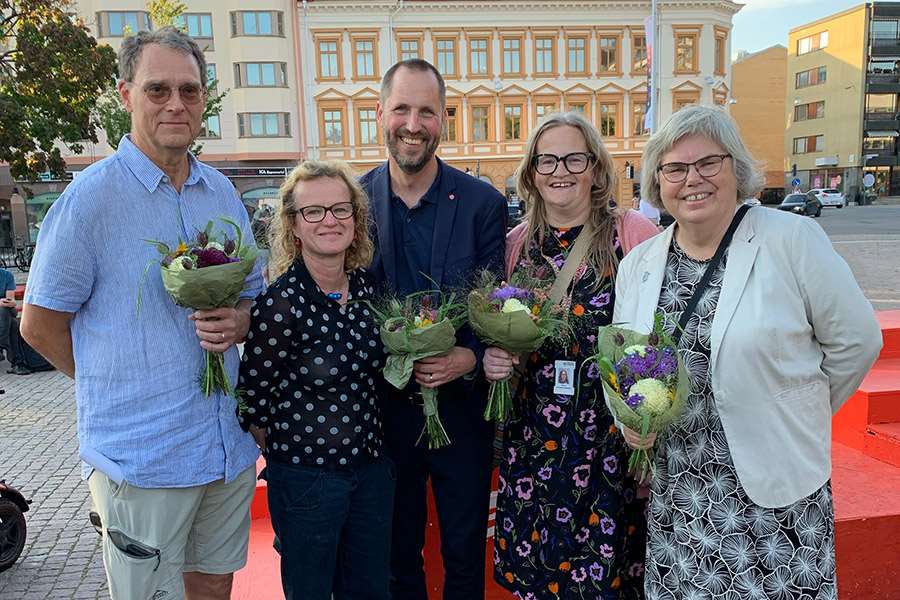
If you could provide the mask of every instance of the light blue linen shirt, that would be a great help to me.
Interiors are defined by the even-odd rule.
[[[157,249],[144,240],[161,240],[173,247],[180,239],[191,239],[213,219],[216,231],[231,229],[217,218],[227,215],[241,225],[245,242],[253,244],[248,216],[228,178],[190,156],[190,173],[179,194],[164,173],[125,136],[115,154],[89,167],[66,188],[42,223],[24,301],[52,310],[74,313],[71,328],[76,373],[75,382],[79,444],[85,479],[95,467],[114,479],[145,488],[192,487],[224,478],[228,482],[256,462],[258,450],[250,435],[240,429],[235,414],[236,400],[218,393],[206,398],[200,391],[199,376],[205,360],[188,310],[175,305],[162,286]],[[248,278],[241,298],[254,298],[264,287],[258,265]],[[237,382],[239,356],[234,346],[225,355],[226,371],[233,385]],[[143,290],[140,311],[137,304],[139,287]]]

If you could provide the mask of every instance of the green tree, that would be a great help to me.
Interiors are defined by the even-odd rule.
[[[64,174],[65,164],[58,144],[62,144],[75,154],[82,151],[85,140],[97,142],[97,124],[91,113],[98,96],[115,75],[115,55],[108,46],[99,46],[83,23],[69,14],[73,10],[71,0],[0,0],[0,160],[9,163],[11,173],[16,179],[35,180],[40,172],[49,171],[60,177]]]
[[[97,115],[103,129],[107,135],[107,142],[112,148],[116,149],[122,137],[130,131],[131,125],[130,116],[123,106],[115,85],[105,90],[97,102]],[[145,5],[155,27],[170,25],[186,30],[185,23],[179,19],[187,8],[185,4],[176,0],[151,0]],[[218,91],[218,80],[207,81],[208,92],[203,117],[204,123],[209,116],[218,116],[221,112],[221,106],[228,90]],[[199,155],[202,151],[202,144],[195,141],[191,149],[192,154]]]

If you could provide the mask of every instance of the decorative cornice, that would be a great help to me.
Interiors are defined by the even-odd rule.
[[[419,0],[413,2],[401,2],[397,0],[310,0],[306,2],[298,0],[298,5],[301,12],[322,14],[352,12],[392,13],[465,12],[492,10],[505,11],[545,11],[549,8],[546,0]],[[595,11],[599,9],[614,11],[637,10],[649,13],[651,6],[650,0],[555,0],[552,5],[553,12],[570,11]],[[729,0],[660,0],[659,7],[661,12],[673,9],[724,9],[735,15],[744,5]]]

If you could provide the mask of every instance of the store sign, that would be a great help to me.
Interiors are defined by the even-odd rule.
[[[218,167],[217,170],[227,177],[233,178],[248,177],[286,177],[287,173],[287,167],[281,167],[255,168],[249,167]]]

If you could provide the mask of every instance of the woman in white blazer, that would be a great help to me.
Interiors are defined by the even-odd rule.
[[[691,374],[691,393],[684,415],[661,435],[655,459],[657,470],[651,486],[646,584],[647,598],[680,600],[693,597],[807,599],[836,599],[833,506],[830,482],[831,416],[854,391],[882,348],[880,331],[873,312],[845,262],[836,253],[821,228],[810,219],[762,207],[751,208],[733,229],[742,199],[757,193],[762,179],[731,118],[721,109],[697,106],[681,109],[646,143],[642,163],[642,196],[674,216],[676,223],[639,246],[624,259],[618,271],[614,323],[649,332],[656,311],[663,313],[669,333],[680,331],[679,350]],[[698,287],[696,307],[680,330],[678,324]],[[706,286],[700,279],[712,267]]]

